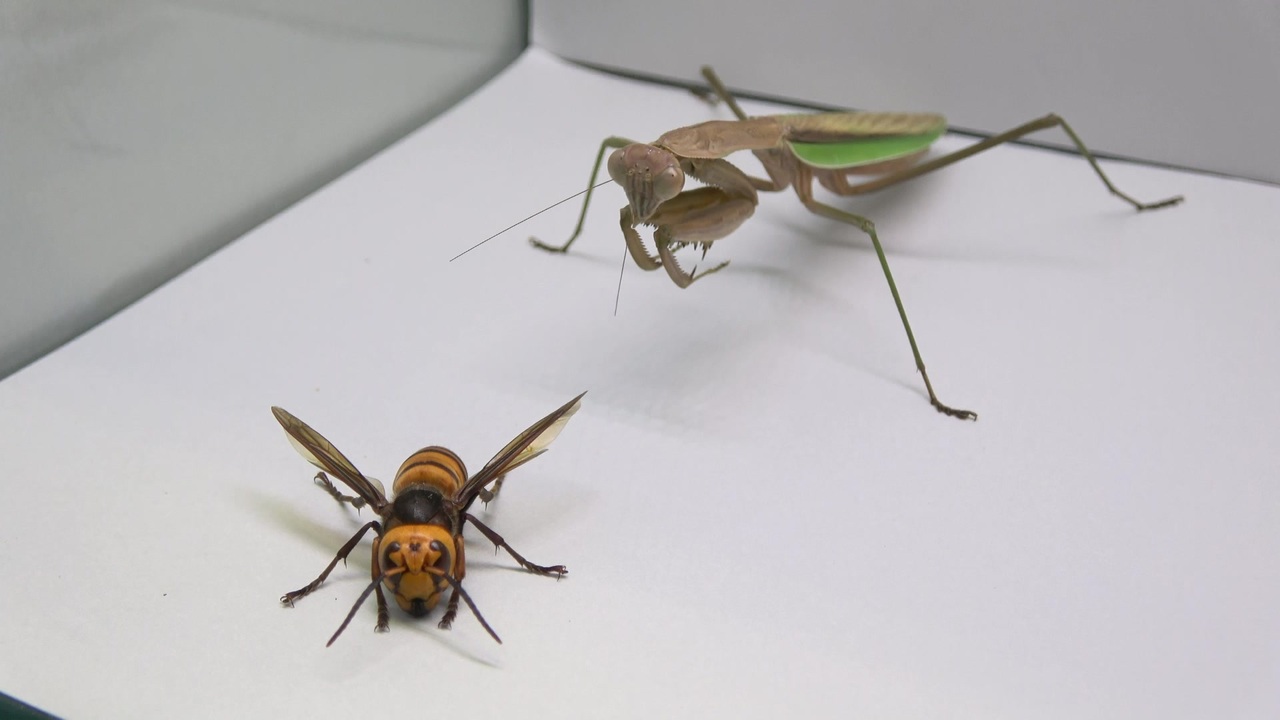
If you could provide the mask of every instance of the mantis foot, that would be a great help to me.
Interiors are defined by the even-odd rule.
[[[1135,207],[1139,212],[1143,211],[1152,210],[1175,206],[1183,202],[1184,197],[1180,195],[1153,203],[1135,203]]]
[[[978,417],[977,413],[971,411],[954,409],[939,402],[936,398],[932,398],[931,403],[937,411],[948,416],[963,420],[971,420],[976,421]]]
[[[566,253],[569,246],[567,243],[562,246],[555,246],[544,243],[535,237],[529,237],[529,243],[534,247],[548,252],[561,254]]]

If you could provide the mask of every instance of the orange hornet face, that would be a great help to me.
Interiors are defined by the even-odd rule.
[[[379,560],[382,572],[403,567],[405,571],[386,578],[385,585],[392,593],[398,605],[407,612],[418,617],[425,615],[438,604],[443,591],[449,587],[448,583],[441,575],[445,573],[456,577],[454,565],[457,555],[453,539],[445,528],[434,525],[402,525],[389,530],[379,541]]]
[[[685,177],[678,158],[672,152],[656,146],[636,143],[618,149],[611,154],[607,166],[611,178],[625,190],[631,211],[633,224],[646,223],[661,204],[679,194],[683,188]]]

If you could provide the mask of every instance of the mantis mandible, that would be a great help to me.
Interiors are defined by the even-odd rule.
[[[686,272],[677,262],[673,251],[689,246],[705,249],[741,226],[754,212],[760,192],[781,192],[792,186],[802,204],[815,214],[853,225],[870,237],[899,314],[931,404],[940,412],[959,419],[977,420],[976,413],[942,404],[934,391],[873,221],[813,199],[813,180],[839,196],[859,195],[895,185],[944,167],[991,148],[1041,130],[1060,126],[1110,192],[1140,211],[1168,207],[1181,202],[1181,195],[1153,203],[1142,203],[1115,187],[1077,134],[1061,117],[1051,113],[941,157],[919,162],[928,149],[946,130],[946,118],[935,113],[837,112],[748,117],[710,67],[701,68],[714,93],[739,118],[735,121],[714,120],[671,130],[649,144],[609,136],[600,145],[575,231],[563,245],[554,246],[529,238],[536,248],[564,254],[580,235],[606,149],[614,149],[606,165],[611,178],[625,189],[628,204],[621,209],[620,223],[627,249],[636,264],[648,272],[662,267],[681,289],[726,267],[726,261],[700,272]],[[750,176],[723,158],[743,150],[751,150],[769,175],[768,179]],[[650,254],[635,228],[640,225],[653,226],[657,256]],[[684,191],[686,175],[701,181],[706,186]],[[851,184],[850,175],[876,175],[874,179]]]

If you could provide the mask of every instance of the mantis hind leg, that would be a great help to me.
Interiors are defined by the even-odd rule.
[[[911,327],[901,298],[873,222],[868,218],[843,211],[812,199],[812,177],[806,175],[796,180],[796,187],[802,203],[813,213],[855,226],[869,236],[871,240],[901,319],[918,371],[922,377],[930,402],[937,411],[949,416],[964,420],[977,420],[977,413],[967,410],[953,408],[940,402],[933,388]]]
[[[596,183],[596,179],[604,159],[606,150],[620,148],[631,144],[635,141],[620,137],[612,136],[603,140],[596,156],[576,227],[570,237],[561,245],[551,245],[543,242],[534,237],[530,237],[529,241],[533,246],[549,252],[565,253],[582,232],[587,212]]]
[[[738,104],[733,96],[722,82],[714,70],[709,66],[702,66],[701,73],[711,87],[712,91],[719,100],[725,103],[739,120],[746,120],[748,117]]]
[[[768,180],[743,174],[756,190],[767,192],[779,192],[785,190],[790,184],[790,179],[794,174],[792,167],[795,162],[789,151],[776,148],[763,150],[753,150],[752,154],[759,160],[769,176]],[[739,120],[748,120],[749,116],[742,110],[737,101],[710,66],[702,66],[701,73],[709,84],[716,98],[725,103]]]
[[[999,145],[1016,140],[1032,133],[1059,126],[1072,142],[1110,192],[1140,211],[1150,210],[1173,206],[1181,202],[1184,197],[1176,196],[1151,203],[1140,202],[1117,188],[1102,169],[1092,153],[1066,121],[1056,114],[1049,114],[954,152],[864,183],[850,184],[848,180],[849,171],[831,171],[823,174],[822,184],[837,194],[845,196],[867,193],[900,183],[942,168]]]

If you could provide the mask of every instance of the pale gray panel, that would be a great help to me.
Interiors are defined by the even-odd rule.
[[[439,0],[373,0],[356,4],[334,0],[223,0],[78,2],[71,0],[10,0],[0,5],[0,378],[94,324],[456,102],[511,61],[523,46],[526,29],[524,3],[513,1],[463,4]]]
[[[653,0],[643,3],[602,3],[589,0],[538,0],[534,5],[531,41],[567,58],[640,73],[692,82],[701,64],[713,64],[731,87],[781,98],[863,109],[929,109],[945,112],[955,127],[994,133],[1050,111],[1064,115],[1093,147],[1111,154],[1265,180],[1280,181],[1280,143],[1271,139],[1275,118],[1280,117],[1280,4],[1265,0],[1172,3],[1161,0],[1074,0],[1070,2],[1026,2],[999,0],[954,4],[903,0],[814,0],[806,2],[735,2],[728,0]],[[1064,145],[1061,133],[1046,133],[1044,140]]]

